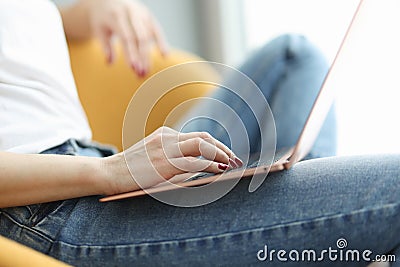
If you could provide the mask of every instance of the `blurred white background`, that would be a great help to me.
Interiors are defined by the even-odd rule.
[[[338,132],[339,136],[339,154],[343,155],[373,153],[400,153],[400,69],[398,65],[400,61],[400,42],[399,31],[400,19],[398,15],[400,11],[400,1],[394,0],[364,0],[363,9],[358,22],[342,56],[337,65],[337,71],[333,85],[337,91]],[[268,0],[244,0],[244,12],[246,49],[251,49],[260,45],[270,38],[283,32],[294,32],[304,34],[323,50],[331,61],[335,55],[339,44],[359,1],[355,0],[282,0],[278,1]]]
[[[239,64],[249,52],[276,36],[286,32],[300,33],[308,37],[332,60],[359,0],[187,0],[142,0],[153,12],[160,22],[171,45],[197,54],[209,60],[235,65]],[[400,67],[400,39],[399,35],[400,15],[400,0],[365,0],[365,12],[338,65],[333,85],[337,90],[337,104],[339,128],[339,154],[344,155],[372,153],[400,153]],[[57,0],[61,3],[70,2],[73,0]]]

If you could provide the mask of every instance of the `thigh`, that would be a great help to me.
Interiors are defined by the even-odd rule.
[[[400,188],[398,184],[400,169],[400,156],[380,156],[340,157],[309,160],[297,164],[290,170],[271,174],[261,187],[253,193],[247,192],[248,180],[244,179],[227,195],[221,199],[208,205],[195,208],[178,208],[160,203],[148,196],[107,203],[99,203],[96,197],[83,198],[78,201],[66,220],[51,248],[50,255],[77,265],[92,266],[105,264],[126,265],[133,264],[137,265],[156,264],[163,265],[186,264],[243,265],[258,264],[257,253],[267,245],[271,249],[299,250],[312,248],[318,251],[331,247],[336,248],[336,241],[340,238],[345,238],[351,248],[362,250],[368,249],[376,253],[385,253],[395,248],[400,243],[400,236],[396,234],[400,232]],[[333,265],[343,266],[343,262],[329,262]],[[322,267],[329,263],[320,263]],[[276,261],[273,266],[280,265]]]

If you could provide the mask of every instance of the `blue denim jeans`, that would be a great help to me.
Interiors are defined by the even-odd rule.
[[[304,36],[292,35],[283,35],[273,40],[254,53],[238,70],[248,76],[259,88],[268,102],[275,121],[276,133],[276,150],[294,146],[299,136],[304,124],[318,93],[329,67],[323,55]],[[271,124],[266,123],[264,128],[260,129],[254,113],[259,113],[258,117],[262,117],[266,107],[261,106],[257,107],[252,103],[245,103],[239,96],[244,96],[251,101],[254,92],[248,88],[240,85],[240,78],[232,82],[226,82],[232,90],[220,89],[216,90],[211,97],[226,104],[234,110],[246,127],[250,146],[250,154],[260,151],[261,136],[268,136]],[[234,130],[238,124],[237,117],[214,108],[215,102],[211,101],[206,101],[201,105],[194,107],[177,126],[186,132],[195,131],[207,131],[231,148],[230,140],[243,140],[244,136],[236,136],[243,133]],[[333,104],[313,148],[307,158],[325,157],[335,155],[336,151],[336,125],[335,108]],[[232,146],[235,153],[240,156],[245,154],[245,147],[235,143],[237,150]],[[224,122],[226,129],[219,122]],[[267,132],[263,135],[260,131]],[[187,120],[190,123],[184,124]]]
[[[258,265],[281,266],[366,266],[366,261],[347,260],[338,253],[347,249],[360,251],[371,250],[370,258],[387,253],[399,256],[400,234],[400,155],[376,155],[372,156],[327,157],[302,161],[289,170],[270,174],[263,184],[253,194],[247,191],[249,179],[244,179],[228,194],[219,200],[204,206],[192,208],[180,208],[161,203],[148,196],[106,203],[98,203],[98,195],[49,203],[10,208],[0,210],[0,234],[6,236],[56,258],[77,266],[254,266]],[[256,81],[265,94],[276,100],[269,102],[274,112],[278,134],[278,147],[293,144],[308,112],[286,106],[307,104],[309,110],[311,98],[307,94],[315,94],[316,89],[309,85],[319,86],[322,78],[312,73],[326,73],[326,67],[319,55],[303,38],[296,36],[284,36],[273,41],[245,63],[241,69]],[[44,153],[96,156],[105,156],[108,152],[91,144],[85,144],[71,140]],[[334,153],[334,116],[331,112],[311,155],[322,156]],[[290,90],[291,84],[301,84],[295,88],[311,88],[307,92],[285,99],[280,95],[281,91]],[[306,62],[316,64],[312,71],[299,71],[296,66],[301,67]],[[268,82],[261,72],[270,73],[270,69],[279,69]],[[336,260],[320,252],[331,249],[336,250]],[[214,130],[206,125],[197,125],[196,130]],[[318,253],[315,262],[310,254],[310,249]],[[285,114],[280,113],[279,103],[285,106]],[[289,255],[290,251],[298,251],[300,257],[297,261],[295,252]],[[256,140],[252,147],[257,150]],[[220,95],[222,100],[229,96]],[[341,245],[346,240],[347,246]]]

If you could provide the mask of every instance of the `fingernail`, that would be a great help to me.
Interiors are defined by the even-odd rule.
[[[239,167],[242,167],[243,165],[243,161],[236,157],[234,157],[234,160]]]
[[[220,163],[219,162],[218,167],[220,170],[224,170],[228,169],[229,166],[225,164]]]
[[[231,167],[233,168],[237,168],[238,166],[235,161],[234,161],[230,158],[229,157],[229,162]]]
[[[147,74],[148,73],[146,69],[142,69],[141,74],[140,73],[141,77],[145,77]]]
[[[110,55],[108,55],[106,59],[107,63],[107,64],[111,64],[113,60],[111,53]]]
[[[136,64],[131,64],[131,67],[136,73],[140,78],[143,78],[145,74],[144,70],[141,68],[142,67]]]
[[[145,75],[145,71],[143,69],[139,69],[141,70],[138,70],[138,74],[140,78],[143,78]]]

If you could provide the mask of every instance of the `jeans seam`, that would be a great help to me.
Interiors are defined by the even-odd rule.
[[[42,204],[37,204],[38,206],[35,212],[31,212],[31,216],[29,217],[28,222],[32,223],[31,227],[32,225],[32,227],[36,225],[38,223],[34,223],[34,222],[36,218],[40,213],[40,209],[42,208]],[[29,208],[28,208],[29,210],[31,209]],[[37,221],[40,222],[40,221],[41,220]],[[26,207],[28,207],[27,205]]]
[[[124,248],[145,246],[160,245],[184,241],[185,242],[193,242],[215,238],[222,238],[254,232],[260,232],[273,230],[278,229],[283,227],[294,226],[303,224],[313,222],[324,220],[330,220],[350,215],[354,215],[363,212],[367,212],[399,206],[399,203],[389,203],[376,207],[368,208],[364,209],[360,209],[347,213],[332,214],[328,216],[315,217],[309,220],[301,220],[284,223],[273,225],[266,227],[261,227],[231,232],[224,233],[215,235],[207,235],[199,237],[166,240],[151,242],[147,242],[131,244],[125,244],[103,245],[79,245],[73,244],[63,241],[56,240],[51,246],[53,247],[55,243],[64,245],[75,248],[96,248],[100,249],[119,248]]]
[[[28,209],[28,210],[30,214],[30,218],[31,217],[33,216],[33,212],[29,205],[25,207]]]
[[[17,226],[23,229],[38,235],[43,238],[47,241],[51,243],[55,243],[53,242],[55,241],[48,236],[40,231],[36,230],[37,229],[32,228],[20,223],[13,218],[8,214],[5,212],[3,212],[4,216],[6,217]]]
[[[64,224],[63,226],[59,228],[58,232],[56,233],[55,238],[53,242],[51,242],[50,247],[48,249],[47,254],[52,250],[55,243],[57,243],[57,241],[56,241],[60,235],[61,232],[65,226]],[[72,213],[78,202],[79,201],[75,201],[73,206],[70,210],[70,211],[68,215],[65,219],[64,222],[68,221],[68,220],[70,217]]]

